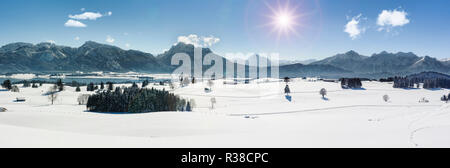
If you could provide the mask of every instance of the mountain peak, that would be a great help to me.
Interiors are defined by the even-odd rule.
[[[103,45],[94,41],[87,41],[82,45]]]
[[[358,53],[353,50],[351,50],[345,53],[347,55],[360,55]]]
[[[104,44],[93,41],[87,41],[79,48],[98,48],[102,47],[115,48],[119,48],[117,47],[112,45]]]

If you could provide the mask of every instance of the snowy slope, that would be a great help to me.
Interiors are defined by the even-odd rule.
[[[0,91],[0,107],[5,107],[9,111],[0,113],[0,147],[450,147],[450,135],[446,134],[450,129],[450,105],[439,101],[442,94],[448,94],[450,90],[400,89],[393,89],[391,83],[363,82],[364,90],[343,90],[338,83],[310,82],[297,79],[290,84],[292,100],[288,101],[282,91],[285,85],[283,82],[274,82],[254,81],[250,84],[226,85],[220,80],[216,81],[211,93],[205,93],[206,82],[175,89],[173,92],[185,98],[195,99],[196,108],[193,113],[167,112],[140,114],[106,114],[86,112],[85,107],[77,104],[76,98],[80,93],[74,92],[74,88],[68,87],[59,96],[54,106],[42,94],[51,85],[45,85],[39,89],[22,88],[20,93]],[[318,92],[322,87],[328,90],[327,100],[322,99]],[[217,101],[216,109],[211,109],[210,97],[215,97]],[[17,97],[27,97],[27,102],[12,102]],[[383,102],[382,97],[386,93],[390,98],[390,102]],[[426,97],[430,103],[419,103],[418,99]],[[166,85],[165,90],[171,90]],[[87,88],[81,88],[83,92]]]

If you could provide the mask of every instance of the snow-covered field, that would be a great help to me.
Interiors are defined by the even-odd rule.
[[[255,81],[250,84],[226,85],[220,80],[216,81],[211,93],[205,93],[206,82],[176,89],[172,92],[183,97],[195,100],[194,112],[164,112],[140,114],[110,114],[87,112],[85,106],[78,105],[77,98],[79,94],[87,93],[85,87],[81,88],[82,92],[78,93],[71,86],[61,93],[53,106],[43,94],[50,85],[45,85],[39,88],[20,88],[20,93],[0,91],[0,107],[8,108],[8,112],[0,112],[0,147],[450,147],[450,105],[440,101],[442,94],[448,94],[450,90],[402,89],[394,89],[390,83],[363,82],[363,90],[343,90],[338,83],[320,82],[309,82],[297,79],[290,84],[292,100],[288,101],[283,93],[285,84],[281,82],[256,83]],[[324,100],[319,93],[320,88],[326,88],[329,92]],[[14,102],[16,97],[25,97],[27,102]],[[211,109],[211,96],[216,98],[215,108]],[[381,97],[386,94],[390,96],[390,102],[385,102]],[[429,99],[427,104],[418,102],[423,97]],[[164,86],[166,90],[170,90],[168,86]],[[159,88],[163,86],[153,86]]]

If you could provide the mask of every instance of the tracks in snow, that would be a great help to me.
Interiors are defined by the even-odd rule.
[[[368,107],[438,107],[441,105],[350,105],[346,106],[340,106],[321,108],[310,109],[298,110],[289,111],[273,112],[262,113],[252,114],[248,113],[242,114],[244,113],[236,114],[227,114],[230,116],[238,116],[253,115],[257,116],[264,115],[277,115],[282,114],[301,113],[306,112],[321,111],[325,110],[342,109],[349,108]]]

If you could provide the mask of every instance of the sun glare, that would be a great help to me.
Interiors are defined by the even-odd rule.
[[[271,34],[272,33],[277,33],[277,38],[280,39],[282,35],[283,36],[287,36],[288,37],[293,34],[297,36],[299,36],[298,32],[296,30],[297,26],[299,26],[298,20],[299,20],[300,15],[298,15],[296,10],[298,6],[294,7],[290,6],[289,1],[283,6],[278,3],[278,7],[273,7],[266,3],[266,6],[270,9],[272,13],[269,15],[267,15],[271,20],[269,24],[272,28]]]
[[[276,21],[277,19],[277,23],[279,27],[287,27],[291,26],[292,22],[291,16],[287,15],[289,14],[282,13],[284,14],[280,14],[279,16],[275,16],[277,17]]]

